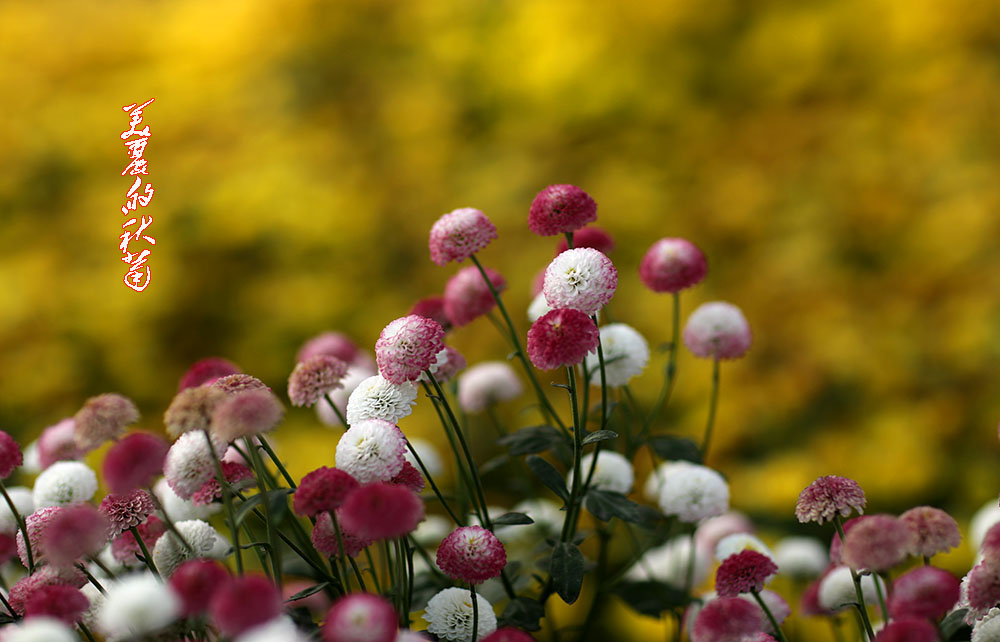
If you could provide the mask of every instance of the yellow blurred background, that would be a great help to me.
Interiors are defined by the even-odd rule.
[[[640,2],[311,0],[188,2],[0,2],[0,427],[27,441],[99,392],[118,391],[134,399],[154,430],[188,364],[207,355],[226,356],[282,393],[300,343],[323,330],[341,330],[369,349],[383,326],[424,296],[440,292],[455,267],[439,268],[428,260],[427,231],[440,214],[465,205],[480,208],[499,226],[500,236],[480,257],[508,278],[507,302],[524,333],[531,278],[551,259],[555,240],[532,236],[525,224],[535,192],[550,183],[577,183],[597,199],[601,224],[619,243],[611,256],[623,276],[610,312],[658,344],[669,339],[669,298],[646,292],[635,277],[639,259],[656,237],[686,236],[705,250],[711,267],[707,281],[682,297],[685,317],[700,302],[722,298],[743,307],[756,336],[748,358],[724,366],[714,465],[731,478],[734,505],[773,527],[791,526],[795,496],[817,475],[836,473],[858,479],[876,512],[898,512],[918,503],[938,504],[963,519],[1000,489],[997,436],[1000,347],[1000,128],[1000,3],[976,0],[644,1]],[[153,186],[151,284],[142,294],[125,288],[118,247],[127,160],[118,135],[129,123],[120,107],[154,97],[143,120],[153,133],[146,152]],[[310,411],[294,409],[275,438],[300,473],[331,459],[337,433],[320,427]],[[696,435],[704,422],[710,367],[684,351],[669,426]],[[452,334],[450,340],[471,362],[507,353],[497,333],[483,320]],[[660,353],[634,391],[646,404],[654,397],[664,358]],[[431,415],[424,406],[402,427],[432,435]],[[519,406],[508,404],[503,414],[517,425]]]

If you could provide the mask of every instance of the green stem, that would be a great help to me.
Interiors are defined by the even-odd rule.
[[[853,583],[854,583],[857,602],[856,605],[863,629],[869,640],[874,640],[875,635],[872,628],[865,604],[860,578],[854,569],[849,567]],[[835,514],[833,521],[841,542],[845,542],[845,535],[840,516]]]
[[[582,482],[581,460],[582,456],[582,433],[578,405],[578,393],[575,370],[573,366],[567,366],[566,368],[573,421],[573,477],[569,500],[567,504],[567,512],[560,538],[560,542],[568,542],[572,534],[576,517],[576,507]]]
[[[431,400],[450,445],[455,461],[456,468],[461,482],[460,489],[467,491],[459,495],[460,513],[463,517],[466,513],[465,506],[465,495],[471,493],[473,483],[470,475],[462,461],[462,457],[459,453],[460,449],[452,428],[441,409],[441,401],[425,380],[422,384],[426,394]],[[472,501],[473,507],[481,523],[485,523],[476,502]],[[465,524],[449,511],[456,523],[460,525]]]
[[[334,402],[328,393],[324,393],[324,397],[326,401],[330,406],[333,410],[336,415],[341,422],[345,429],[349,427],[346,419],[341,412],[339,408]]]
[[[222,500],[227,512],[228,525],[234,542],[234,550],[238,575],[243,575],[244,570],[239,535],[239,528],[235,516],[230,488],[226,480],[219,457],[215,450],[210,434],[206,429],[203,433],[207,442],[215,468],[216,477],[221,489],[222,496]]]
[[[696,553],[695,542],[695,537],[696,531],[692,529],[689,542],[690,547],[686,572],[685,583],[685,595],[690,595],[693,588],[693,579]]]
[[[165,509],[154,491],[152,485],[146,489],[157,511],[163,516],[163,520],[167,527],[180,543],[187,553],[193,553],[194,549],[181,534],[176,527],[174,522]]]
[[[261,503],[263,507],[265,520],[265,528],[269,546],[269,554],[273,578],[279,592],[282,590],[282,572],[281,553],[275,533],[275,524],[272,518],[266,478],[264,472],[264,464],[256,447],[253,442],[251,437],[244,437],[252,465],[257,474],[259,486],[258,491],[264,494]],[[266,443],[261,436],[260,441],[262,445]],[[277,461],[276,457],[272,458]]]
[[[344,546],[342,532],[335,512],[331,510],[330,514],[332,523],[334,527],[338,548],[338,552],[337,559],[340,565],[345,589],[345,595],[348,591],[348,581],[347,564],[345,560],[348,556]],[[358,578],[360,584],[364,585],[360,575]]]
[[[34,572],[34,563],[33,552],[27,530],[25,518],[17,509],[14,503],[10,497],[2,480],[0,480],[0,490],[7,505],[14,516],[18,526],[21,532],[25,547],[28,564],[29,575]]]
[[[407,439],[407,446],[409,450],[425,478],[431,487],[433,492],[451,518],[457,526],[461,526],[462,522],[452,510],[445,500],[443,495],[432,478],[428,470],[420,458],[416,450]]]
[[[261,446],[272,460],[290,488],[294,490],[297,486],[294,480],[289,473],[268,442],[262,434],[257,434],[256,438]],[[247,446],[253,450],[253,445],[251,440],[247,437]],[[275,488],[277,487],[272,484]]]
[[[88,641],[89,642],[97,642],[87,626],[82,622],[77,622],[78,627]]]
[[[15,613],[4,594],[0,592],[0,601],[6,609],[11,616],[16,620],[18,616]]]
[[[101,594],[106,596],[107,592],[101,584],[87,569],[84,565],[79,563],[75,566],[83,573],[90,583],[94,585],[98,589]]]
[[[707,461],[707,456],[715,420],[720,382],[720,362],[717,356],[713,358],[712,381],[712,385],[709,410],[703,441],[701,447],[701,457],[703,462]]]
[[[474,583],[470,584],[471,600],[472,601],[473,615],[471,641],[476,642],[478,638],[478,601]]]
[[[770,609],[760,596],[759,592],[752,590],[751,593],[757,603],[764,612],[772,626],[779,642],[788,642]]]
[[[872,579],[875,585],[876,591],[883,620],[883,623],[888,623],[890,618],[882,588],[879,575],[873,574]]]
[[[347,555],[347,561],[350,563],[357,578],[362,592],[367,592],[367,588],[365,583],[363,579],[363,575],[360,569],[354,559]]]
[[[378,572],[371,554],[370,550],[366,547],[364,551],[375,587],[377,593],[382,594],[382,590],[380,581],[378,577]]]
[[[136,527],[133,526],[129,529],[137,543],[143,555],[144,561],[152,574],[158,579],[160,579],[160,575],[156,567],[153,559],[146,545]]]
[[[656,401],[641,430],[641,437],[645,437],[653,423],[660,415],[671,395],[676,380],[677,362],[677,356],[679,351],[680,329],[680,293],[673,293],[672,336],[668,361],[665,367],[664,381]]]

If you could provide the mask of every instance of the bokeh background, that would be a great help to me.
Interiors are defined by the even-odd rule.
[[[1000,489],[997,436],[1000,347],[1000,128],[1000,3],[978,0],[638,1],[634,2],[306,0],[237,2],[0,2],[0,427],[28,440],[99,392],[117,391],[133,398],[144,413],[143,427],[156,429],[186,367],[201,356],[224,355],[281,392],[300,343],[323,330],[341,330],[369,348],[386,322],[405,313],[416,299],[440,292],[453,270],[429,262],[427,230],[440,214],[465,205],[482,209],[499,225],[500,237],[480,256],[509,279],[507,301],[525,332],[531,279],[551,258],[555,241],[532,236],[525,223],[535,192],[550,183],[578,183],[599,202],[599,223],[618,240],[612,256],[623,276],[611,310],[658,345],[669,338],[669,299],[644,291],[635,276],[639,259],[656,237],[685,236],[703,248],[711,261],[708,280],[683,296],[684,316],[700,302],[722,298],[742,306],[756,333],[749,357],[724,367],[714,464],[732,480],[734,505],[767,523],[790,526],[797,492],[821,473],[857,478],[875,511],[899,512],[917,503],[939,504],[963,519]],[[149,98],[151,206],[152,284],[141,294],[125,288],[118,248],[127,158],[117,135],[128,125],[120,106]],[[295,409],[275,439],[300,472],[331,459],[337,433],[319,426],[311,412]],[[676,395],[664,428],[697,435],[704,421],[710,366],[683,352]],[[473,361],[507,354],[495,330],[482,320],[453,334],[450,341]],[[646,403],[656,394],[662,353],[634,389]],[[403,428],[431,435],[433,426],[422,407]],[[524,418],[515,403],[503,411],[515,425]]]

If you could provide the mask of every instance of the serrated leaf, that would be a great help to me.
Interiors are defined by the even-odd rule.
[[[614,439],[618,437],[618,433],[611,430],[599,430],[589,434],[583,439],[582,444],[587,445],[593,443]]]
[[[561,598],[568,604],[573,604],[579,596],[582,585],[584,572],[584,562],[582,554],[576,545],[561,541],[553,550],[549,569],[554,588]]]
[[[624,582],[615,587],[612,592],[620,598],[634,610],[644,615],[659,618],[665,611],[686,606],[690,600],[685,592],[661,582],[653,581],[643,581],[639,582]]]
[[[494,525],[524,525],[533,524],[534,520],[524,513],[514,512],[508,512],[492,520]]]
[[[285,600],[285,602],[292,602],[309,596],[324,590],[329,584],[329,582],[322,582],[294,594]]]
[[[501,615],[502,625],[514,626],[529,631],[540,631],[540,620],[545,614],[544,607],[535,600],[523,597],[518,597],[508,602]]]
[[[500,438],[497,442],[507,448],[512,456],[516,456],[540,453],[562,444],[566,441],[565,435],[552,426],[545,425],[522,428],[513,433]]]
[[[602,521],[609,521],[613,516],[630,523],[638,523],[643,521],[643,515],[640,511],[640,505],[630,500],[621,493],[595,489],[589,489],[585,498],[584,504],[588,511]]]
[[[971,635],[971,628],[965,623],[964,619],[967,613],[968,609],[959,609],[948,614],[941,622],[939,626],[943,640],[950,641],[968,640]]]
[[[702,463],[700,450],[697,444],[690,439],[668,435],[656,435],[649,438],[646,442],[660,458],[673,461],[678,460],[689,461],[698,464]]]
[[[526,459],[526,463],[529,467],[541,480],[545,485],[564,501],[568,501],[569,497],[569,492],[562,476],[548,461],[537,455],[529,455]]]

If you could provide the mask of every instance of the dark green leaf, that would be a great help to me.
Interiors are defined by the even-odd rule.
[[[283,511],[287,511],[287,503],[284,497],[293,492],[291,489],[283,488],[269,491],[266,493],[259,493],[249,498],[240,505],[235,512],[235,517],[237,525],[241,524],[246,517],[257,507],[262,503],[266,496],[269,502],[269,508],[272,508],[283,516]],[[282,504],[286,507],[284,509],[280,508]],[[275,519],[275,523],[281,520]]]
[[[510,457],[505,454],[501,454],[487,461],[478,467],[479,469],[480,475],[484,476],[493,471],[501,467],[509,461]]]
[[[526,463],[545,485],[564,501],[568,501],[569,493],[562,475],[547,461],[538,455],[529,455],[526,459]]]
[[[584,571],[584,562],[582,554],[576,545],[565,542],[561,542],[553,549],[550,566],[550,573],[554,588],[561,598],[568,604],[572,604],[577,600],[582,586]]]
[[[544,615],[544,607],[535,600],[523,597],[518,597],[508,602],[501,616],[502,625],[512,626],[529,631],[540,631],[540,620]]]
[[[507,447],[511,455],[518,456],[543,452],[564,443],[567,439],[559,430],[551,426],[544,425],[523,428],[498,440],[501,445]]]
[[[618,433],[610,430],[598,430],[587,435],[582,442],[585,445],[602,441],[614,439],[618,437]]]
[[[656,435],[648,438],[647,443],[660,458],[668,460],[683,460],[701,464],[701,456],[699,448],[695,442],[690,439],[668,435]]]
[[[494,525],[525,525],[535,523],[527,514],[516,512],[508,512],[492,520]]]
[[[939,626],[943,640],[950,641],[968,640],[971,636],[971,628],[963,621],[967,613],[967,609],[959,609],[948,614],[941,622]]]
[[[634,610],[644,615],[659,618],[665,611],[686,606],[689,602],[689,598],[684,591],[672,587],[664,583],[655,581],[642,581],[640,582],[624,582],[615,587],[612,591]]]
[[[595,489],[589,489],[585,498],[584,504],[588,511],[602,521],[609,521],[613,516],[627,522],[638,523],[644,521],[645,514],[641,510],[642,506],[630,500],[620,493]]]
[[[327,582],[323,582],[298,592],[289,597],[285,602],[291,602],[310,596],[323,590],[330,584]]]

